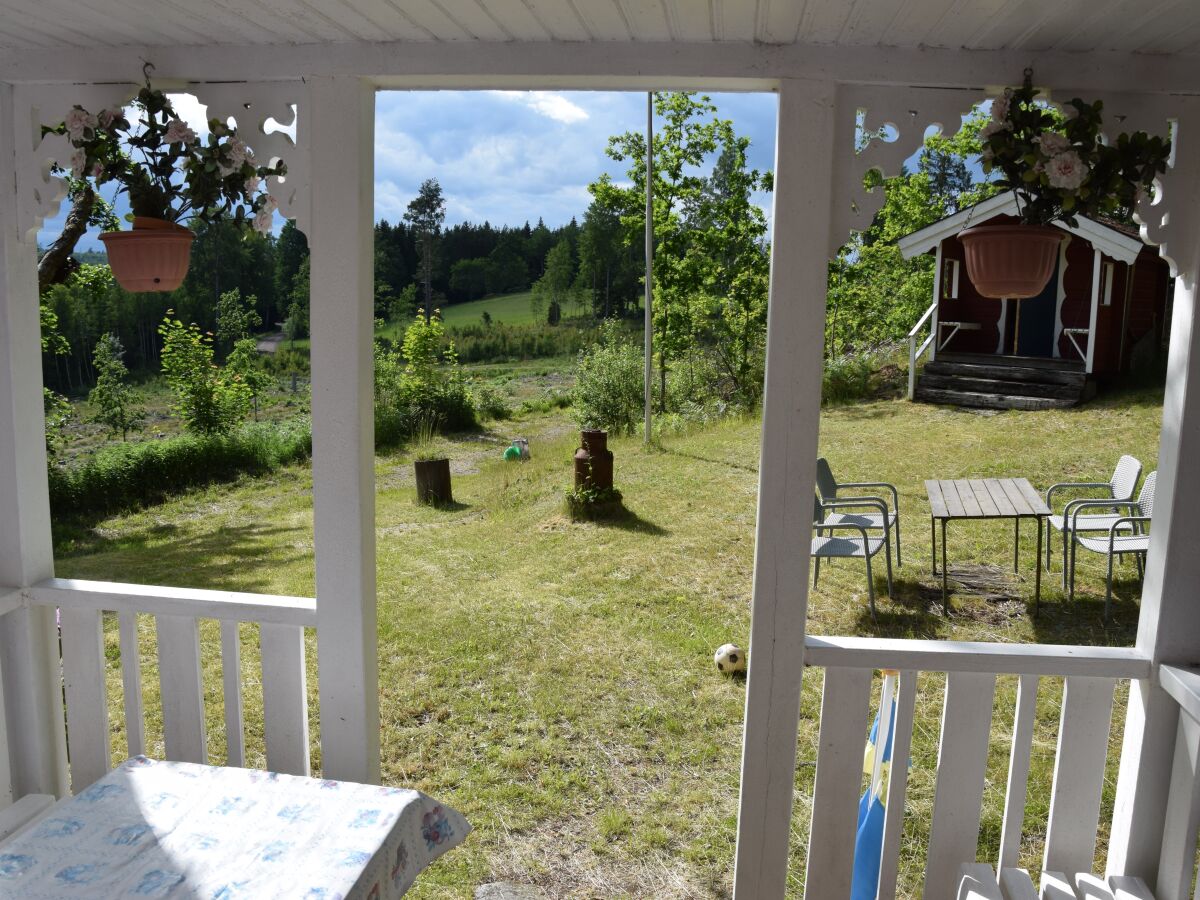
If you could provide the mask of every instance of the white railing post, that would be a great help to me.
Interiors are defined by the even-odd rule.
[[[36,247],[34,235],[22,233],[16,194],[17,93],[11,85],[0,83],[0,511],[0,586],[24,587],[53,575],[53,554],[50,525],[44,431]],[[57,639],[53,609],[25,607],[0,617],[0,663],[3,667],[4,694],[0,712],[6,716],[8,747],[0,752],[0,799],[10,792],[14,798],[33,793],[62,795],[67,789],[66,754]]]
[[[1178,272],[1173,309],[1160,448],[1154,522],[1139,613],[1137,646],[1155,665],[1194,662],[1200,641],[1200,606],[1196,602],[1196,585],[1200,583],[1200,554],[1196,553],[1194,512],[1200,505],[1200,468],[1193,462],[1200,457],[1200,325],[1197,321],[1200,280],[1200,228],[1188,208],[1200,200],[1200,161],[1195,146],[1175,148],[1176,167],[1172,172],[1173,208],[1170,251]],[[1107,873],[1136,875],[1154,885],[1163,839],[1163,821],[1176,738],[1178,708],[1152,678],[1131,683],[1107,866]],[[1180,115],[1175,132],[1177,141],[1196,140],[1200,127],[1200,100],[1171,98]]]
[[[1088,344],[1084,370],[1090,375],[1093,371],[1100,290],[1099,291],[1102,268],[1102,252],[1098,249],[1094,249],[1088,332]]]
[[[785,896],[807,602],[807,579],[821,395],[822,358],[833,173],[834,86],[830,83],[785,80],[780,85],[768,338],[748,678],[734,885],[737,900],[768,900]]]
[[[368,82],[350,77],[311,77],[310,107],[302,113],[299,139],[311,142],[311,222],[308,233],[311,256],[312,416],[318,664],[323,775],[329,778],[374,783],[380,778],[374,503],[373,362],[373,178],[374,90]]]
[[[930,351],[930,359],[935,360],[939,349],[937,337],[939,325],[940,312],[939,307],[940,301],[943,291],[942,285],[943,273],[943,244],[939,242],[935,251],[935,268],[932,300],[931,305],[932,314],[930,326],[930,333],[932,340]]]

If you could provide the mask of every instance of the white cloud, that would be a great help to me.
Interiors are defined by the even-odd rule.
[[[573,124],[591,118],[587,111],[560,93],[527,91],[488,91],[489,94],[514,102],[520,103],[548,118],[566,124]]]

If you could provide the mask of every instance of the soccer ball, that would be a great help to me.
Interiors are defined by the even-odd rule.
[[[730,674],[745,671],[747,663],[746,659],[747,655],[741,648],[734,644],[729,643],[719,646],[714,655],[714,662],[718,670],[724,674]]]

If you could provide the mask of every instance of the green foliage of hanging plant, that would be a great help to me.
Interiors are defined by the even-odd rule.
[[[1032,73],[1027,70],[1023,86],[1009,89],[992,103],[992,121],[978,133],[983,142],[981,162],[985,172],[999,170],[1004,177],[997,184],[1016,193],[1022,223],[1043,225],[1057,221],[1076,226],[1078,216],[1128,216],[1144,193],[1152,189],[1155,177],[1165,171],[1170,154],[1170,140],[1143,132],[1123,133],[1106,142],[1102,136],[1102,102],[1087,103],[1076,97],[1064,105],[1061,115],[1038,98],[1039,91],[1032,86]]]

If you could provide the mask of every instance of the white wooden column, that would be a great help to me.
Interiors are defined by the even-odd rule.
[[[0,513],[0,588],[25,587],[54,574],[46,468],[35,235],[23,234],[16,194],[14,127],[16,112],[12,85],[0,84]],[[0,776],[8,767],[14,798],[31,793],[64,794],[67,782],[63,711],[54,611],[50,607],[22,608],[0,618],[0,663],[3,679],[3,711],[7,728],[0,724],[0,738],[7,730],[8,760],[0,763]],[[2,783],[0,796],[7,792],[9,783]]]
[[[1132,682],[1126,719],[1107,869],[1109,873],[1137,875],[1154,885],[1161,847],[1178,717],[1178,705],[1157,685],[1158,665],[1196,663],[1200,653],[1200,555],[1196,551],[1195,513],[1200,503],[1200,363],[1200,216],[1193,211],[1200,202],[1200,102],[1191,101],[1191,114],[1182,116],[1176,134],[1176,160],[1191,171],[1175,173],[1174,186],[1181,194],[1171,197],[1171,220],[1166,229],[1170,253],[1178,270],[1172,317],[1152,537],[1141,600],[1137,646],[1155,662],[1152,680]]]
[[[307,232],[311,254],[311,300],[314,529],[322,771],[326,778],[378,783],[380,773],[374,512],[373,391],[373,179],[374,89],[368,82],[350,77],[311,77],[311,103],[299,139],[311,142],[311,222]]]
[[[787,876],[807,598],[807,584],[819,418],[832,182],[834,89],[831,83],[784,80],[780,87],[775,173],[774,228],[768,320],[767,355],[747,694],[734,889],[738,900],[765,900],[784,897]]]

